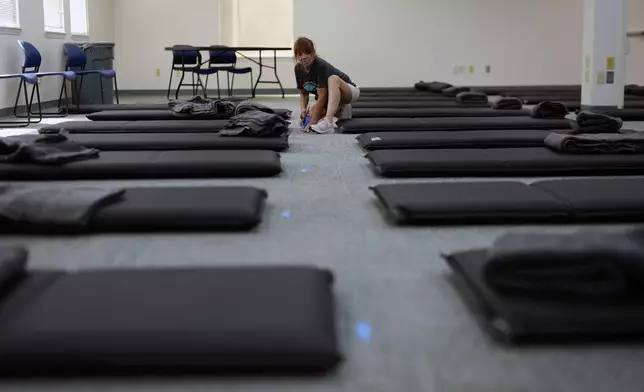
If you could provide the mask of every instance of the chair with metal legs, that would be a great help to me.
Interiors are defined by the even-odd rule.
[[[23,79],[20,80],[14,108],[14,116],[20,118],[24,118],[28,116],[39,116],[40,120],[36,121],[32,119],[32,123],[40,122],[42,118],[53,117],[64,117],[68,115],[69,111],[69,100],[66,82],[71,81],[73,82],[76,78],[76,74],[72,71],[46,72],[40,72],[42,57],[37,48],[32,44],[23,40],[19,40],[18,42],[24,54],[24,60],[22,69],[22,73],[36,75],[39,79],[50,76],[57,76],[63,78],[60,95],[56,112],[44,112],[41,104],[39,83],[33,84],[30,100],[28,106],[30,113],[26,115],[18,112],[18,107],[21,89],[23,88],[27,89],[27,82]],[[38,112],[33,112],[33,108],[34,98],[37,98]],[[64,94],[64,110],[62,104],[63,98]]]
[[[20,83],[25,83],[25,88],[18,91],[16,101],[19,101],[21,91],[24,92],[24,97],[26,112],[26,120],[22,120],[18,121],[14,120],[0,120],[0,128],[5,128],[26,127],[35,122],[40,122],[41,117],[39,117],[38,121],[33,121],[30,107],[28,94],[26,85],[29,84],[35,86],[38,84],[38,77],[34,74],[30,74],[8,74],[0,75],[0,80],[20,79]]]
[[[72,82],[73,88],[73,93],[76,93],[77,106],[79,103],[82,90],[84,77],[88,75],[98,75],[99,77],[101,89],[101,100],[103,104],[105,103],[103,79],[113,79],[114,83],[114,92],[116,99],[118,105],[119,102],[119,97],[116,71],[112,69],[102,70],[86,70],[87,58],[82,48],[74,44],[68,43],[63,45],[67,59],[65,71],[73,71],[80,79],[80,84],[77,90],[76,85],[76,81]]]
[[[192,87],[193,96],[197,95],[197,88],[201,85],[195,79],[195,71],[201,68],[202,57],[201,53],[193,46],[187,45],[174,45],[172,52],[173,57],[167,93],[167,98],[169,101],[172,88],[172,81],[175,70],[181,72],[181,77],[175,93],[175,99],[178,99],[179,93],[182,86],[188,86]],[[183,83],[187,72],[191,73],[192,79],[192,83]]]

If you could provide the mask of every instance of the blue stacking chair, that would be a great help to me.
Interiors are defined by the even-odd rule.
[[[83,83],[84,76],[89,75],[98,75],[100,79],[101,95],[102,103],[105,103],[104,94],[104,86],[103,79],[113,79],[114,83],[114,89],[117,105],[119,102],[118,86],[117,82],[116,71],[112,69],[108,70],[86,70],[87,61],[87,57],[84,52],[78,45],[67,43],[63,45],[65,53],[67,57],[65,71],[73,71],[76,75],[80,77],[80,84],[77,91],[75,87],[77,83],[73,83],[77,98],[80,97]]]
[[[208,67],[199,69],[194,73],[206,75],[206,82],[203,87],[205,96],[205,90],[207,90],[208,80],[208,76],[212,74],[217,74],[217,82],[218,98],[221,98],[220,87],[219,71],[227,73],[227,92],[228,96],[233,95],[235,74],[250,74],[251,90],[253,92],[253,76],[251,67],[237,67],[237,56],[235,51],[227,50],[225,46],[210,46],[209,53]],[[231,83],[230,74],[233,75]]]
[[[76,74],[72,71],[46,72],[40,72],[42,57],[37,48],[32,44],[23,40],[18,41],[24,55],[24,60],[22,68],[22,74],[34,74],[38,78],[52,76],[63,77],[60,96],[59,97],[57,111],[50,113],[46,113],[42,110],[39,84],[37,83],[33,86],[30,100],[28,106],[29,116],[34,115],[39,116],[40,120],[34,122],[39,122],[44,117],[62,117],[67,116],[69,99],[68,95],[66,82],[76,80]],[[18,113],[18,106],[21,90],[24,86],[26,92],[27,86],[27,81],[21,78],[14,107],[14,115],[17,117],[25,117]],[[38,110],[37,114],[33,112],[33,106],[34,94],[37,99]],[[65,102],[64,112],[62,108],[63,94]]]
[[[27,112],[26,116],[27,120],[18,120],[20,121],[12,120],[0,120],[0,127],[24,127],[28,126],[33,122],[31,116],[31,111],[29,107],[29,103],[27,89],[26,85],[29,84],[37,87],[38,81],[38,77],[34,74],[4,74],[0,76],[0,80],[19,79],[21,84],[25,83],[24,95],[25,103],[25,107],[27,108]],[[17,102],[20,95],[20,91],[18,91],[17,98]],[[40,119],[35,122],[41,122],[41,117]]]
[[[201,68],[200,67],[202,62],[202,55],[194,46],[186,45],[174,45],[172,52],[173,57],[167,94],[167,98],[169,101],[172,88],[172,81],[174,71],[181,71],[181,77],[175,93],[175,99],[178,99],[179,92],[182,86],[191,86],[193,95],[197,95],[197,87],[201,85],[195,82],[195,71]],[[186,72],[190,72],[192,77],[192,84],[183,83],[184,81]]]

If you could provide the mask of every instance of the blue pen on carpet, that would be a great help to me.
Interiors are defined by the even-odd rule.
[[[359,340],[366,341],[370,341],[372,338],[372,328],[370,324],[363,322],[356,324],[356,335]]]
[[[290,218],[291,214],[291,212],[289,211],[283,211],[281,215],[283,219],[284,218]]]

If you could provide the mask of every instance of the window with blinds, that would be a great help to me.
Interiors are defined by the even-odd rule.
[[[18,0],[0,0],[0,27],[19,28],[18,7]]]
[[[220,43],[229,46],[267,46],[292,47],[294,35],[293,20],[293,0],[220,0],[219,16],[220,26]]]
[[[87,36],[89,32],[88,27],[87,0],[70,0],[70,11],[71,33],[75,35],[82,35]]]
[[[44,11],[45,31],[49,32],[60,33],[65,33],[65,23],[64,0],[43,0],[44,4]]]

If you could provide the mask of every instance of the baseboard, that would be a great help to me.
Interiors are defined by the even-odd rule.
[[[122,96],[160,95],[165,96],[167,95],[167,90],[156,90],[152,89],[150,90],[119,90],[119,95]],[[260,97],[263,95],[281,95],[282,93],[279,88],[264,88],[256,90],[256,95]],[[251,96],[251,89],[233,89],[233,96]],[[294,88],[285,88],[284,91],[286,95],[295,95],[299,94],[298,90]],[[191,91],[189,87],[187,88],[182,88],[179,94],[183,96],[187,95],[191,95]],[[207,91],[209,98],[217,97],[217,90],[208,89]],[[226,96],[226,90],[222,88],[221,92],[222,98]],[[171,98],[172,98],[176,90],[176,86],[174,91],[172,89]]]
[[[45,101],[41,103],[43,111],[49,109],[53,108],[58,107],[58,99],[55,100]],[[13,116],[14,112],[14,106],[6,108],[0,108],[0,117],[4,118],[5,117],[9,117]],[[18,108],[18,113],[26,113],[26,105],[19,105]],[[33,111],[37,111],[37,106],[35,103],[33,106]]]

